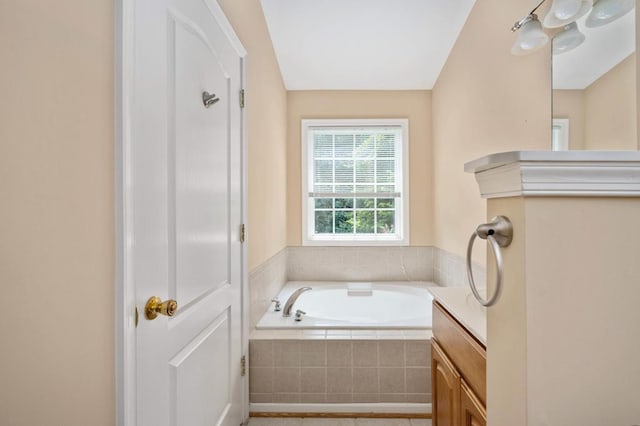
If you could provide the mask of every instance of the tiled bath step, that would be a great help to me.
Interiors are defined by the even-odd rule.
[[[250,340],[249,368],[250,402],[255,403],[431,403],[430,341],[426,339],[365,339],[325,339],[279,340]]]

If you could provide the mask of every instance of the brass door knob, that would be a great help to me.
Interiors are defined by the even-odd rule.
[[[178,306],[177,301],[170,299],[164,302],[162,302],[160,298],[156,296],[152,296],[147,302],[145,308],[145,315],[146,319],[151,320],[155,319],[159,314],[171,317],[174,316],[177,310]]]

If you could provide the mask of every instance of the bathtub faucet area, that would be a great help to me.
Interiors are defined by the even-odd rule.
[[[291,310],[294,304],[298,298],[301,294],[312,289],[311,287],[301,287],[294,291],[291,295],[287,300],[284,307],[282,315],[284,317],[289,317],[291,314]]]

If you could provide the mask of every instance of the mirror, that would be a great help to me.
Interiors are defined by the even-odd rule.
[[[593,27],[586,26],[589,13],[576,21],[577,28],[584,36],[584,41],[575,48],[570,48],[583,38],[576,31],[575,25],[571,28],[565,27],[565,34],[556,33],[552,42],[553,117],[552,150],[638,150],[637,130],[635,30],[635,8],[621,17],[604,25]],[[598,0],[603,3],[609,0]]]

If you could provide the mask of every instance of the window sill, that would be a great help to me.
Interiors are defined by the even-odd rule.
[[[400,240],[396,239],[382,240],[368,240],[364,239],[360,240],[349,240],[337,238],[315,239],[309,239],[303,238],[302,243],[303,246],[352,246],[350,247],[359,246],[401,246],[409,246],[410,244],[409,239],[407,238]]]

